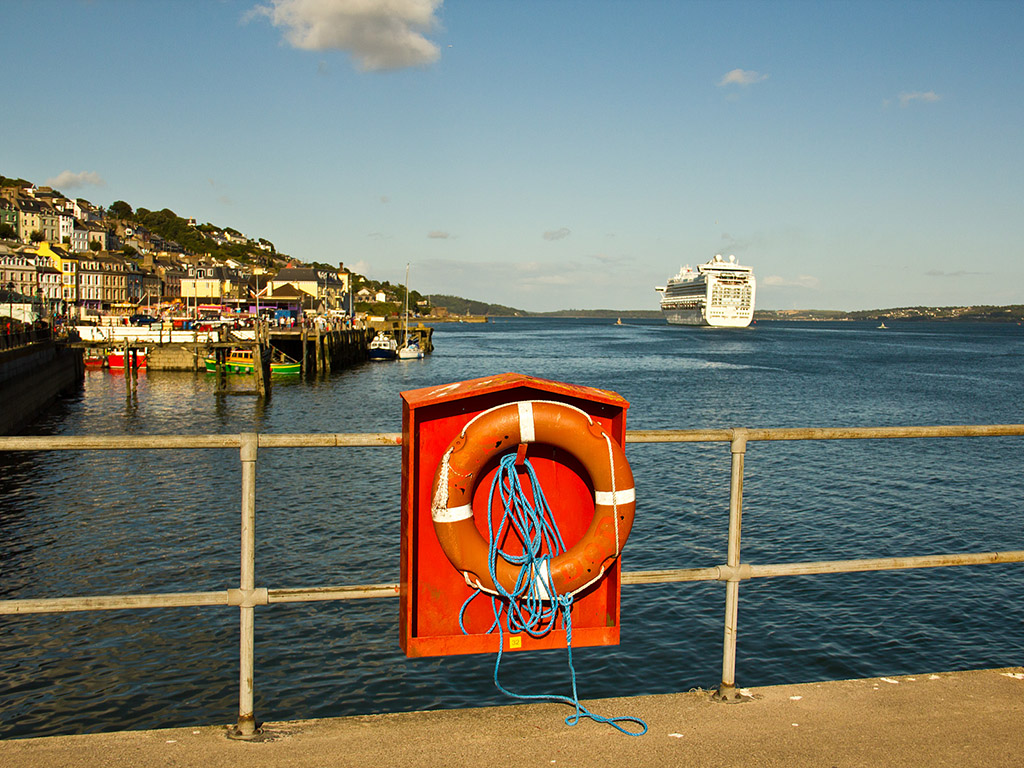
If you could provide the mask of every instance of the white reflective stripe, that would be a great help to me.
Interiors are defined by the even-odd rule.
[[[432,509],[432,518],[435,522],[444,523],[450,523],[474,517],[471,504],[467,504],[457,507]]]
[[[517,403],[519,419],[520,437],[522,443],[532,443],[535,439],[535,434],[533,410],[533,403],[530,401],[521,401]]]
[[[595,491],[595,504],[610,506],[635,502],[635,488],[616,490],[614,493],[609,491]]]
[[[550,600],[550,594],[548,588],[551,578],[549,564],[549,560],[542,560],[537,570],[534,581],[538,598],[545,601]]]

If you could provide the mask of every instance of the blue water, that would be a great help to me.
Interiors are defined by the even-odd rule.
[[[207,375],[149,372],[130,393],[121,375],[89,370],[83,390],[32,427],[38,435],[400,431],[402,390],[511,371],[614,390],[630,400],[629,429],[1024,423],[1024,328],[997,324],[897,324],[885,331],[860,323],[765,323],[739,332],[673,327],[661,323],[518,319],[437,327],[434,354],[421,361],[364,364],[313,382],[279,382],[265,406],[248,397],[215,398]],[[0,598],[226,589],[238,581],[239,461],[237,451],[0,453]],[[1021,438],[750,444],[746,464],[743,560],[773,562],[1023,549]],[[751,581],[741,585],[737,682],[740,686],[1015,665],[1024,660],[1024,568],[1005,565]],[[237,609],[187,608],[0,617],[0,737],[234,722],[237,711]],[[493,687],[491,655],[409,660],[398,649],[397,600],[268,606],[256,612],[256,715],[267,720],[510,703]],[[257,585],[272,588],[398,581],[401,452],[393,448],[262,450],[258,473]],[[716,687],[720,672],[724,587],[716,583],[624,587],[621,645],[574,652],[581,697],[636,695]],[[623,556],[626,571],[724,563],[728,512],[729,447],[719,444],[628,445],[638,496],[636,524]],[[505,657],[502,683],[524,693],[569,693],[564,652]]]

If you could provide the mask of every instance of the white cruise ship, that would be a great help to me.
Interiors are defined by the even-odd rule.
[[[676,324],[721,327],[745,327],[749,325],[753,316],[755,298],[755,280],[752,268],[737,264],[734,256],[730,256],[727,262],[719,254],[712,259],[692,270],[689,266],[684,267],[663,286],[654,288],[662,294],[661,308],[670,324]]]

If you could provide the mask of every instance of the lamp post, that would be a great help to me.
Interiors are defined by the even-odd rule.
[[[13,320],[14,322],[13,313],[13,294],[15,286],[14,281],[9,281],[6,287],[8,293],[9,303],[9,307],[10,327],[13,331]]]

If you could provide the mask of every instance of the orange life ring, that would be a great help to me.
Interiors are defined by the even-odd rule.
[[[442,549],[454,567],[463,573],[469,585],[493,594],[498,593],[488,565],[489,546],[474,522],[472,500],[482,469],[491,458],[528,443],[546,444],[566,451],[582,463],[594,488],[595,513],[581,540],[550,560],[549,573],[532,573],[527,577],[536,583],[542,599],[547,599],[549,583],[558,594],[575,594],[597,581],[619,555],[631,529],[635,513],[635,492],[632,471],[621,447],[587,413],[571,405],[549,401],[522,401],[491,408],[472,419],[450,444],[435,474],[431,510],[433,525]],[[514,591],[521,569],[499,557],[496,569],[497,582],[509,593]]]

